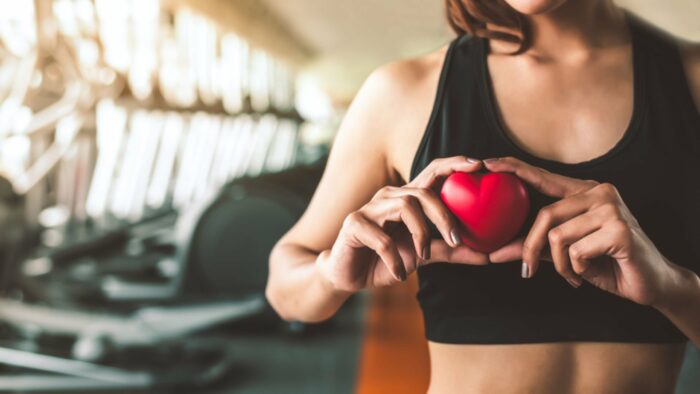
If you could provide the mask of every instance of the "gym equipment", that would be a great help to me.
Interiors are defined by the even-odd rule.
[[[507,173],[473,173],[455,172],[446,179],[441,189],[440,196],[446,205],[462,223],[465,228],[460,233],[462,241],[471,248],[482,253],[489,253],[504,245],[516,236],[525,222],[530,208],[530,201],[527,189],[521,180],[513,174]]]
[[[264,292],[268,269],[267,264],[270,251],[276,242],[301,216],[316,188],[325,167],[326,156],[315,162],[276,173],[265,174],[257,177],[247,177],[236,179],[224,187],[219,195],[202,209],[181,217],[180,228],[190,230],[184,238],[188,240],[177,253],[187,262],[184,287],[185,294],[191,292],[213,296],[238,296]]]
[[[252,296],[247,299],[229,300],[188,305],[140,308],[127,316],[103,313],[77,311],[34,305],[6,300],[0,300],[0,319],[6,323],[21,329],[28,326],[49,334],[76,337],[71,354],[76,359],[87,361],[98,361],[106,357],[107,347],[124,348],[143,346],[155,346],[222,323],[238,320],[260,313],[265,308],[265,300],[260,296]]]
[[[240,59],[246,59],[245,54],[245,42],[235,35],[231,33],[225,33],[221,39],[221,59],[219,65],[221,70],[222,86],[222,99],[225,110],[230,113],[237,113],[243,110],[244,103],[243,78],[243,61]]]
[[[166,115],[162,137],[160,143],[159,150],[150,184],[149,183],[146,199],[146,205],[151,209],[156,209],[165,205],[177,156],[185,125],[181,116],[171,112]]]
[[[248,164],[246,173],[250,176],[256,176],[262,173],[265,168],[265,163],[269,150],[278,127],[279,121],[274,115],[267,114],[259,119],[255,133],[255,138],[254,142],[250,148],[251,152],[250,162]]]
[[[264,294],[267,275],[267,264],[270,252],[276,242],[298,219],[305,209],[322,175],[326,160],[325,156],[310,164],[296,167],[281,172],[264,174],[256,177],[244,177],[236,179],[224,186],[218,194],[214,194],[191,205],[179,215],[170,240],[176,252],[172,255],[153,258],[153,265],[162,271],[164,262],[172,273],[170,280],[136,282],[111,275],[98,279],[85,279],[90,283],[100,283],[100,290],[105,298],[115,301],[144,300],[167,300],[179,295],[196,299],[236,298]]]
[[[265,167],[268,171],[273,172],[281,171],[292,166],[294,162],[296,154],[298,131],[296,122],[285,119],[280,122],[277,132],[268,153]]]
[[[14,391],[29,392],[33,391],[48,392],[52,391],[73,392],[80,390],[130,390],[159,389],[180,390],[185,389],[196,390],[222,379],[232,368],[232,360],[224,348],[208,345],[178,344],[156,352],[130,349],[121,352],[116,363],[105,365],[75,360],[68,358],[16,349],[11,347],[0,347],[0,364],[18,368],[25,368],[41,372],[15,372],[0,374],[0,391]]]
[[[238,144],[234,146],[234,150],[232,154],[232,158],[228,175],[228,179],[235,179],[244,175],[249,165],[252,155],[252,151],[251,147],[254,143],[255,133],[255,123],[251,117],[247,116],[240,117],[241,125],[239,131]]]
[[[143,213],[144,196],[140,193],[146,193],[150,172],[153,166],[155,151],[162,127],[162,117],[157,113],[149,113],[145,111],[136,111],[131,119],[131,129],[127,140],[121,168],[115,185],[110,207],[112,213],[119,219],[138,220]]]
[[[119,161],[120,148],[125,137],[127,121],[127,114],[125,109],[115,106],[112,100],[104,99],[97,104],[96,109],[97,134],[96,139],[98,154],[86,203],[86,209],[89,216],[98,220],[104,217],[107,212],[112,180]]]
[[[14,281],[17,275],[15,262],[20,258],[21,250],[27,236],[26,223],[26,219],[24,215],[25,205],[25,199],[14,191],[9,180],[0,176],[0,228],[4,229],[0,233],[0,294]]]
[[[293,72],[259,49],[251,50],[246,41],[229,34],[226,40],[209,21],[184,9],[176,12],[175,21],[160,17],[157,1],[147,0],[134,18],[128,17],[136,3],[124,6],[105,2],[35,0],[37,45],[28,40],[26,52],[15,38],[11,61],[0,64],[0,139],[13,162],[8,176],[15,190],[24,194],[17,205],[5,204],[0,183],[0,223],[11,229],[29,226],[6,224],[6,211],[20,218],[25,210],[34,221],[30,238],[3,231],[0,248],[4,255],[0,291],[0,329],[21,339],[3,339],[0,345],[0,390],[25,391],[178,388],[193,379],[204,385],[228,371],[227,350],[198,345],[196,332],[221,324],[270,318],[277,328],[281,322],[266,303],[263,296],[269,248],[303,211],[323,169],[317,167],[310,179],[276,181],[270,172],[279,172],[277,178],[304,176],[304,170],[285,171],[297,161],[299,118],[293,114]],[[235,254],[218,243],[217,259],[194,269],[191,257],[208,258],[201,241],[226,215],[242,229],[249,208],[267,216],[249,227],[251,234],[231,233],[232,238],[219,238],[239,249]],[[204,290],[218,270],[230,274],[232,264],[242,269],[235,281]],[[239,237],[255,234],[260,242],[253,244]],[[303,325],[291,324],[291,331],[303,329]],[[172,358],[162,355],[175,348]],[[130,44],[130,35],[141,38]],[[58,101],[45,105],[47,97]]]

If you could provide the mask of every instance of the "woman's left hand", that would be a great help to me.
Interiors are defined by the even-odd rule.
[[[673,279],[671,264],[659,251],[643,231],[612,184],[566,177],[530,165],[511,157],[483,161],[485,165],[492,172],[512,172],[540,192],[560,200],[541,209],[530,231],[524,240],[516,241],[512,247],[522,247],[523,277],[532,277],[537,270],[540,261],[546,254],[547,245],[557,272],[563,276],[572,286],[579,287],[584,280],[601,289],[644,305],[652,305],[658,302]],[[491,255],[492,262],[499,262],[498,255]]]

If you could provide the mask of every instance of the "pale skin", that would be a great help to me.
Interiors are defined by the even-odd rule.
[[[334,142],[327,168],[309,207],[293,228],[278,242],[271,255],[267,296],[275,310],[285,319],[315,322],[330,318],[350,295],[363,289],[395,284],[412,274],[419,265],[441,262],[478,265],[524,259],[527,277],[536,276],[539,265],[550,264],[575,288],[584,280],[618,296],[658,309],[696,344],[700,344],[700,277],[664,257],[644,232],[613,185],[556,175],[508,157],[482,162],[465,157],[439,158],[408,183],[410,167],[430,114],[446,48],[429,55],[384,66],[370,76],[352,104]],[[492,41],[488,64],[501,117],[512,139],[535,156],[567,163],[581,162],[604,154],[621,138],[632,111],[632,77],[630,37],[617,9],[605,0],[507,0],[514,8],[530,17],[535,32],[532,48],[520,55],[510,56],[511,44]],[[673,391],[684,350],[684,345],[605,343],[555,343],[512,345],[456,345],[429,343],[431,359],[431,393],[461,392],[470,393],[664,393]],[[483,166],[492,171],[510,171],[557,201],[540,212],[528,235],[487,256],[455,243],[451,234],[455,220],[439,201],[433,187],[453,171],[475,171]],[[684,66],[695,102],[700,110],[700,44],[682,44]],[[429,220],[439,229],[442,238],[430,240],[427,229]],[[526,73],[530,78],[509,78]]]

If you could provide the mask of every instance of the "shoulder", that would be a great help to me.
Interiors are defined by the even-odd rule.
[[[661,42],[663,46],[676,46],[679,48],[684,69],[691,93],[694,99],[697,108],[700,112],[700,43],[687,40],[680,37],[644,19],[632,14],[636,22],[642,26],[644,31],[648,33],[645,37]]]
[[[690,89],[695,101],[696,106],[700,112],[700,43],[682,42],[679,44],[681,52],[685,70]]]
[[[429,88],[437,83],[447,49],[446,45],[434,52],[418,57],[396,61],[382,66],[374,70],[365,81],[357,96],[356,100],[373,101],[381,105],[390,107],[394,103],[408,104],[412,101],[424,95]],[[433,90],[438,87],[434,85]]]
[[[425,125],[429,116],[437,89],[440,73],[447,49],[445,47],[425,55],[409,59],[405,59],[380,66],[369,75],[354,98],[346,114],[344,122],[359,126],[352,128],[364,134],[364,138],[371,137],[374,142],[379,138],[386,143],[385,146],[391,146],[398,134],[405,138],[408,128],[421,124]]]
[[[440,77],[447,51],[447,46],[420,57],[398,61],[381,67],[374,71],[367,81],[368,88],[375,92],[379,101],[375,106],[381,110],[383,145],[383,149],[392,184],[401,184],[409,179],[410,163],[430,120],[437,94]]]
[[[419,57],[397,61],[380,67],[373,71],[366,79],[355,96],[346,113],[334,140],[342,145],[361,145],[365,150],[372,151],[387,158],[393,153],[388,150],[394,145],[396,134],[408,124],[416,124],[422,109],[429,114],[430,108],[421,108],[421,103],[426,103],[425,96],[433,78],[436,85],[445,51],[443,47],[435,52]]]

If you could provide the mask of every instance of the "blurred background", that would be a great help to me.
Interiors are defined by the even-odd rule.
[[[275,242],[301,215],[319,180],[336,129],[362,80],[380,64],[436,50],[451,39],[440,0],[63,0],[0,0],[0,392],[171,392],[176,389],[201,393],[423,393],[429,376],[427,353],[413,282],[382,291],[354,296],[333,320],[317,325],[280,322],[263,299],[268,255]],[[700,41],[700,3],[695,0],[626,0],[619,3],[678,36]],[[698,350],[690,347],[678,393],[700,393],[700,367]]]

